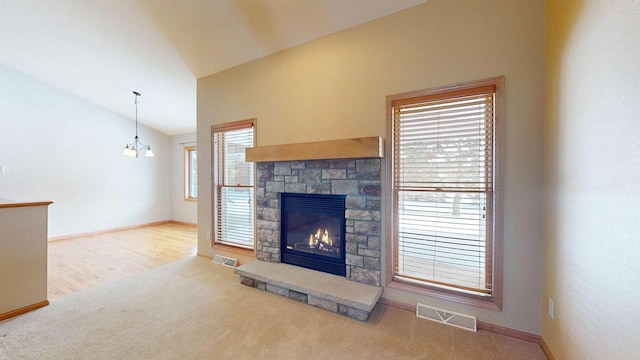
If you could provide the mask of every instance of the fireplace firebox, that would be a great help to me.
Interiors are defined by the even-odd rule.
[[[337,195],[303,194],[293,193],[281,193],[281,262],[342,276],[346,276],[345,259],[345,195]]]

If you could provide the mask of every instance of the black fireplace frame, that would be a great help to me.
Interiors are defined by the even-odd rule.
[[[345,258],[346,240],[345,236],[346,222],[345,218],[346,202],[346,195],[340,195],[313,194],[291,193],[284,193],[280,193],[281,217],[281,262],[341,276],[346,276],[346,263]],[[319,209],[328,214],[334,215],[341,220],[340,233],[341,244],[339,257],[334,257],[298,251],[287,248],[286,230],[288,228],[286,211],[292,207],[296,208],[305,209],[309,204],[313,204],[314,208]]]

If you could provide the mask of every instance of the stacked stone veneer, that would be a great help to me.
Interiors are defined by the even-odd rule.
[[[346,256],[346,279],[369,285],[381,286],[381,192],[380,167],[381,162],[379,158],[364,159],[310,160],[304,161],[270,162],[257,163],[257,258],[263,261],[279,263],[281,254],[280,231],[280,192],[294,193],[346,195],[345,228]]]

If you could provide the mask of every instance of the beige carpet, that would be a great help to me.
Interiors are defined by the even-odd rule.
[[[230,268],[212,264],[207,258],[194,257],[128,278],[53,300],[49,306],[0,323],[0,359],[368,359],[546,359],[538,345],[485,332],[473,333],[416,318],[413,313],[377,304],[369,321],[363,323],[240,284]]]

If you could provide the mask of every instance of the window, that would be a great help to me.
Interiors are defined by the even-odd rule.
[[[184,160],[185,168],[185,200],[193,201],[197,200],[197,148],[192,146],[193,147],[185,147],[185,156]]]
[[[245,148],[254,146],[254,132],[255,120],[246,120],[212,126],[213,145],[212,149],[213,173],[214,239],[214,243],[222,244],[251,249],[254,249],[254,164],[245,161]]]
[[[493,309],[501,309],[502,262],[501,257],[501,231],[500,156],[504,77],[397,95],[388,97],[389,117],[389,132],[392,173],[388,183],[392,194],[391,209],[392,218],[390,256],[390,286]]]

